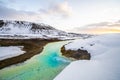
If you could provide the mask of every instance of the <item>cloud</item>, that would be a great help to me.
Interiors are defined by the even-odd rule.
[[[118,33],[119,32],[120,34],[120,20],[116,22],[104,22],[96,23],[84,26],[85,27],[79,27],[73,28],[74,33],[75,32],[82,33],[91,33],[95,34],[108,33],[113,33],[117,32]]]
[[[120,27],[120,21],[116,21],[118,22],[104,22],[92,24],[86,26],[86,27],[93,28],[100,28],[113,27]]]
[[[18,10],[11,8],[7,7],[6,3],[5,3],[2,1],[0,1],[0,19],[16,20],[18,20],[31,21],[35,22],[44,21],[46,19],[51,18],[51,16],[54,18],[58,17],[63,18],[69,17],[71,15],[72,11],[72,10],[67,1],[62,2],[60,3],[50,4],[48,8],[46,9],[47,8],[43,9],[39,9],[38,13],[37,11],[35,12],[30,11]]]
[[[96,27],[102,27],[110,25],[109,24],[109,22],[102,22],[100,23],[96,23],[87,25],[86,27],[93,27],[91,28]]]
[[[58,16],[65,17],[70,17],[72,14],[72,8],[69,6],[68,1],[63,1],[65,2],[59,3],[51,4],[48,9],[40,9],[39,11],[45,14],[50,15]]]
[[[29,11],[22,11],[21,9],[21,11],[10,8],[6,7],[7,6],[0,5],[0,19],[8,19],[12,20],[10,19],[15,20],[21,20],[34,21],[42,19],[41,18],[40,14],[38,13],[33,12]]]

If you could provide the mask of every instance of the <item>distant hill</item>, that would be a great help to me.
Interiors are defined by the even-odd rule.
[[[44,24],[42,23],[38,23],[40,24],[30,22],[22,21],[18,21],[4,20],[0,20],[0,38],[23,38],[21,39],[30,38],[43,38],[47,39],[52,38],[67,39],[77,38],[80,37],[78,38],[83,37],[81,38],[85,37],[89,37],[91,35],[84,34],[68,33],[64,31],[58,30],[49,25]]]

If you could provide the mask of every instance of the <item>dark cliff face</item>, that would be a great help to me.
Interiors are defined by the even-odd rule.
[[[28,22],[24,21],[11,21],[7,20],[9,21],[5,20],[0,20],[0,27],[5,27],[6,26],[13,25],[15,27],[19,27],[30,28],[30,30],[57,30],[51,26],[41,23],[37,24],[37,23]]]
[[[82,49],[74,50],[65,50],[65,49],[64,45],[61,49],[62,55],[67,56],[65,57],[69,57],[79,60],[90,60],[91,57],[90,52],[89,54],[87,50],[80,50]]]
[[[49,30],[55,30],[56,32],[56,29],[48,25],[42,24],[44,23],[39,24],[31,23],[32,28],[31,26],[30,30],[33,32],[38,32],[43,31],[47,30],[45,31],[49,32]]]
[[[54,30],[56,29],[48,25],[42,24],[38,24],[32,23],[32,28],[30,29],[35,29],[48,30]]]
[[[0,20],[0,27],[3,27],[3,25],[7,25],[12,24],[16,27],[18,27],[22,26],[22,25],[27,27],[28,26],[33,26],[30,28],[32,29],[30,30],[35,29],[38,30],[36,29],[43,30],[41,29],[48,30],[57,30],[51,26],[41,23],[39,24],[30,22],[22,21],[8,21]]]
[[[1,28],[4,24],[4,21],[2,20],[0,20],[0,26]]]

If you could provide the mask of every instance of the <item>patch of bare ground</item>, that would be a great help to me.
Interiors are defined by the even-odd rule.
[[[0,46],[24,46],[23,50],[27,52],[25,53],[15,57],[10,58],[3,60],[0,61],[0,69],[1,69],[8,66],[19,63],[25,61],[35,55],[40,53],[41,51],[42,53],[43,48],[47,43],[51,42],[60,41],[56,39],[48,39],[50,40],[44,39],[0,39]]]
[[[62,55],[66,57],[73,58],[77,60],[90,60],[91,57],[90,52],[89,54],[87,50],[80,50],[82,49],[74,50],[66,50],[64,45],[61,49]]]

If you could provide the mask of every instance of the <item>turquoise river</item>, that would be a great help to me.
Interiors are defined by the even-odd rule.
[[[67,41],[61,41],[59,42],[53,42],[46,45],[43,50],[42,53],[41,53],[37,55],[36,55],[30,59],[22,63],[21,63],[14,65],[11,66],[0,70],[0,80],[53,80],[67,65],[71,62],[70,60],[66,58],[61,55],[60,48],[65,44],[69,42]]]

